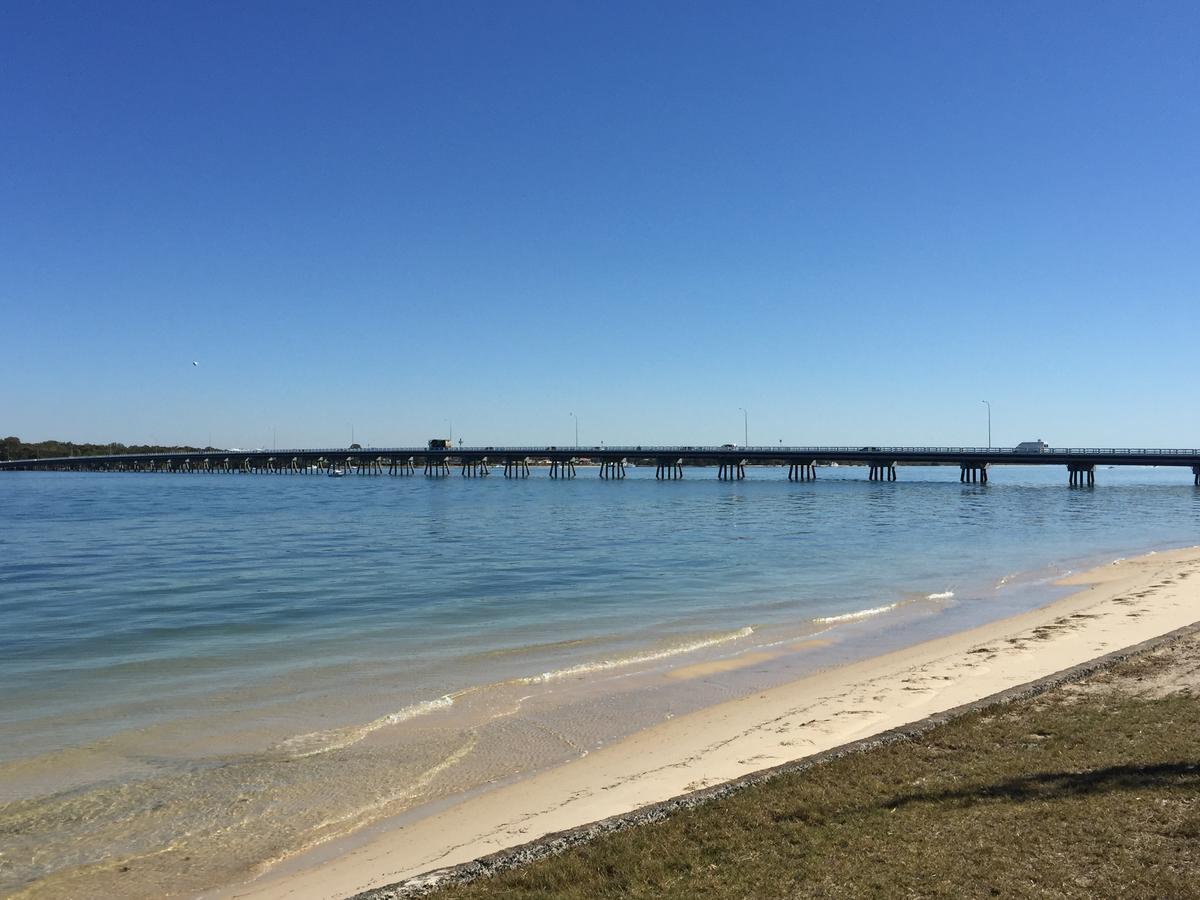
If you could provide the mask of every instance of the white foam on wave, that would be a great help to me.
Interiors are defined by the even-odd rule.
[[[813,618],[811,621],[816,624],[833,625],[870,618],[890,612],[900,607],[920,601],[920,596],[913,596],[887,604],[847,613]],[[932,601],[948,600],[955,597],[954,591],[950,590],[925,594],[923,600]]]
[[[900,606],[900,601],[889,604],[838,615],[813,618],[813,622],[821,624],[832,624],[858,620],[868,618],[888,612]]]
[[[524,678],[517,680],[527,684],[537,684],[569,677],[590,674],[644,663],[653,662],[715,646],[752,635],[754,631],[753,627],[747,626],[736,631],[657,650],[623,657],[599,660],[567,667]]]
[[[382,728],[397,724],[443,709],[451,707],[457,695],[448,695],[432,700],[421,701],[380,717],[360,726],[316,732],[296,736],[282,741],[273,748],[295,758],[301,758],[344,748],[360,741],[368,735]]]

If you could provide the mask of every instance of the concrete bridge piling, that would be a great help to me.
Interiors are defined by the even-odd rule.
[[[981,464],[972,462],[963,462],[960,466],[960,482],[967,483],[977,483],[988,484],[988,465],[985,463]]]
[[[379,457],[358,460],[356,469],[352,468],[355,466],[355,461],[352,457],[347,457],[346,462],[346,471],[354,471],[359,475],[377,475],[382,474],[382,468]]]
[[[660,458],[656,460],[656,472],[655,476],[656,480],[678,480],[683,478],[682,458],[672,460]]]
[[[895,461],[889,462],[874,462],[870,463],[869,472],[869,480],[874,481],[896,481],[897,476]]]
[[[425,457],[424,474],[430,477],[443,477],[449,475],[450,471],[449,462],[448,458],[437,458],[428,456]]]
[[[1068,465],[1069,479],[1070,486],[1095,486],[1095,466],[1091,464],[1076,463]]]
[[[718,474],[718,480],[741,480],[745,478],[745,460],[724,462],[723,460],[719,465]]]
[[[815,481],[816,476],[815,471],[816,466],[814,461],[807,462],[794,462],[789,465],[788,478],[789,482]]]
[[[574,458],[564,460],[559,460],[555,459],[551,460],[550,470],[549,474],[552,479],[572,479],[576,477],[575,462]]]
[[[612,479],[624,479],[626,475],[625,470],[625,466],[626,460],[622,458],[618,460],[610,459],[602,461],[600,467],[600,478],[605,480]]]
[[[528,457],[522,457],[516,458],[510,457],[505,457],[504,462],[504,478],[529,478],[529,472]]]
[[[488,460],[486,457],[475,459],[470,459],[464,457],[461,462],[461,475],[464,477],[483,477],[489,474]]]

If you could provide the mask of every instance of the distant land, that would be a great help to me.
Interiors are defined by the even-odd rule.
[[[219,449],[214,447],[200,448],[188,446],[128,445],[121,443],[96,444],[92,443],[79,443],[50,440],[34,443],[28,443],[15,436],[4,437],[0,450],[0,461],[77,456],[88,456],[126,453],[213,452]]]

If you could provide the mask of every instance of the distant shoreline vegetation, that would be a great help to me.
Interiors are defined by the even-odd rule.
[[[15,436],[4,437],[0,450],[0,461],[79,456],[90,456],[131,453],[210,452],[216,452],[219,448],[200,448],[188,446],[132,445],[114,442],[105,444],[79,443],[51,440],[34,443],[28,443]]]

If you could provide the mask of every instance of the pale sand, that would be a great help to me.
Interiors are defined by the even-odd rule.
[[[555,832],[631,810],[891,729],[1054,673],[1200,620],[1200,547],[1125,560],[1064,580],[1085,589],[1044,607],[971,630],[828,671],[747,698],[728,702],[665,722],[565,765],[472,797],[430,817],[387,831],[338,857],[304,868],[302,858],[283,869],[223,895],[242,898],[339,898],[472,859]]]

